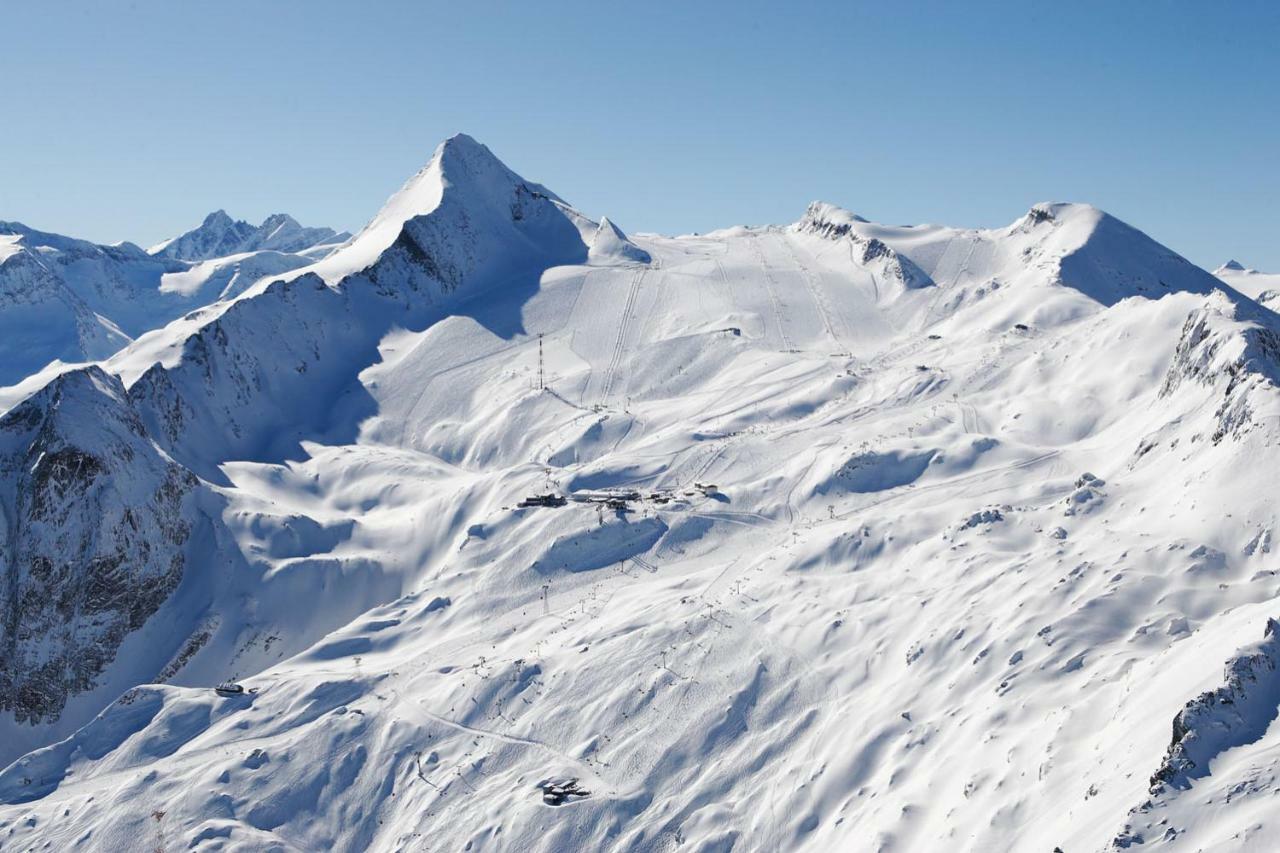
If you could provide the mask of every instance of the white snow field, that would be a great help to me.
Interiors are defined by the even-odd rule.
[[[1280,468],[1280,316],[1101,210],[1078,204],[1040,204],[1005,228],[889,227],[816,203],[794,224],[673,237],[627,235],[512,173],[473,139],[453,137],[365,229],[331,255],[170,322],[92,368],[55,367],[0,393],[0,554],[9,667],[0,730],[0,847],[6,850],[389,851],[590,851],[1275,850],[1280,829],[1280,656],[1276,478]],[[89,535],[92,515],[125,520]],[[241,696],[214,692],[224,678],[243,683]],[[85,411],[119,428],[85,430]]]

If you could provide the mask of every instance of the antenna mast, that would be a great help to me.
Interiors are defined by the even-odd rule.
[[[545,389],[544,374],[543,345],[543,333],[539,333],[538,338],[538,386],[539,390]]]

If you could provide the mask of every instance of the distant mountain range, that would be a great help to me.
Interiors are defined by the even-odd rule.
[[[304,228],[284,213],[271,216],[259,227],[232,221],[223,211],[210,214],[201,226],[145,252],[133,243],[102,245],[37,230],[16,222],[0,222],[0,385],[12,384],[56,360],[73,363],[105,358],[146,332],[162,326],[187,311],[237,294],[262,277],[278,274],[314,262],[350,236],[324,228]]]
[[[233,220],[221,209],[208,215],[200,226],[150,248],[148,254],[181,260],[200,261],[257,251],[270,250],[283,253],[301,253],[319,246],[337,244],[351,238],[348,232],[339,233],[325,227],[305,228],[287,214],[274,214],[266,218],[260,226],[254,226],[243,220]]]

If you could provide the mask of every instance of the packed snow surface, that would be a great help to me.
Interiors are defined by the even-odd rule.
[[[453,137],[357,236],[313,263],[275,272],[143,335],[94,367],[48,369],[0,392],[0,569],[8,580],[2,642],[39,662],[87,648],[74,684],[51,673],[38,691],[12,695],[0,723],[0,847],[17,850],[938,850],[1274,850],[1280,750],[1276,470],[1280,470],[1280,317],[1221,269],[1216,277],[1089,205],[1043,203],[1000,230],[883,226],[820,202],[789,227],[742,227],[685,237],[630,236],[516,175],[474,139]],[[133,527],[78,540],[94,511],[157,531],[146,574],[102,573],[101,556],[141,548]],[[28,555],[42,554],[84,592],[66,604],[38,594],[49,570]],[[133,473],[109,462],[124,451],[139,461]],[[194,266],[165,280],[181,294]],[[83,427],[89,415],[114,425],[107,434]]]

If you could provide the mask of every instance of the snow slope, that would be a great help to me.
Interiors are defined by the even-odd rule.
[[[629,237],[511,172],[477,141],[453,137],[365,228],[336,252],[152,331],[74,382],[108,400],[151,469],[187,471],[194,484],[181,509],[137,511],[155,523],[192,525],[179,585],[56,719],[33,726],[3,712],[0,842],[15,849],[378,850],[959,850],[1270,849],[1277,759],[1275,460],[1280,432],[1280,316],[1124,224],[1088,205],[1040,204],[1006,228],[889,227],[816,203],[791,227],[738,227],[691,238]],[[10,397],[6,424],[52,417],[42,376]],[[120,490],[66,499],[73,512],[117,504]],[[12,494],[29,493],[25,462],[0,473]],[[241,679],[250,692],[227,698],[210,689],[225,676]],[[562,493],[566,505],[518,507],[524,497]],[[71,553],[67,570],[87,577],[94,561]],[[6,507],[10,530],[40,532]],[[38,452],[25,431],[11,453]],[[28,622],[6,622],[6,642]]]

